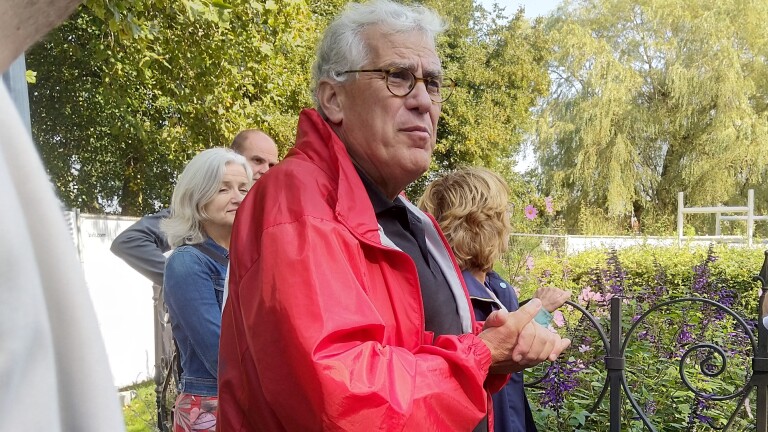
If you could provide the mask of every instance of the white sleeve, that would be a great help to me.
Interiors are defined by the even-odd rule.
[[[227,266],[225,279],[222,303],[221,311],[223,312],[228,297],[229,285],[230,265],[228,264]]]
[[[12,103],[4,85],[0,82],[0,202],[4,203],[0,216],[0,374],[0,409],[1,429],[11,431],[78,431],[87,432],[124,431],[124,425],[109,367],[104,345],[79,261],[57,200],[37,152]]]

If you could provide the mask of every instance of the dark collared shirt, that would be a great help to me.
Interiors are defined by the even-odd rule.
[[[458,335],[463,333],[455,298],[444,275],[432,256],[428,253],[424,229],[418,216],[414,214],[397,198],[394,202],[386,198],[377,186],[363,172],[358,169],[358,173],[365,187],[373,206],[377,220],[386,235],[395,245],[412,258],[417,268],[425,316],[425,329],[434,333],[435,337],[448,334]]]
[[[416,266],[420,285],[425,317],[425,329],[434,333],[435,337],[442,335],[458,335],[463,333],[461,322],[455,299],[447,280],[432,256],[428,252],[425,233],[420,218],[409,210],[398,198],[394,202],[389,200],[364,172],[356,168],[372,203],[378,222],[385,234],[395,245],[412,258]],[[473,430],[473,432],[484,432],[488,430],[487,415]]]

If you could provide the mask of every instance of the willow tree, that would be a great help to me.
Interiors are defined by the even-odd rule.
[[[670,222],[674,217],[678,190],[686,193],[688,203],[702,205],[735,202],[744,205],[747,187],[760,187],[768,178],[768,42],[764,26],[768,19],[768,2],[757,0],[737,0],[726,2],[711,0],[584,0],[562,5],[546,23],[554,48],[550,73],[553,80],[550,95],[540,107],[537,128],[536,152],[542,189],[568,197],[567,213],[571,228],[577,227],[577,214],[596,208],[611,216],[637,214],[642,220],[644,211],[664,215]]]

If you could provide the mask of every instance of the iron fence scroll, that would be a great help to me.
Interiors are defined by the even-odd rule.
[[[628,320],[622,309],[626,299],[616,295],[609,300],[608,317],[597,317],[579,303],[568,301],[567,305],[582,316],[578,324],[590,326],[595,332],[603,350],[599,355],[602,359],[600,366],[604,368],[605,378],[596,400],[587,410],[591,416],[603,406],[608,396],[608,427],[611,432],[619,432],[627,420],[625,412],[632,412],[633,420],[641,423],[643,430],[653,431],[666,430],[664,424],[655,424],[634,392],[629,377],[643,376],[643,371],[633,370],[632,357],[628,357],[628,348],[643,334],[640,330],[654,316],[665,310],[680,310],[695,305],[731,320],[733,328],[744,335],[740,353],[747,353],[740,363],[734,352],[717,343],[694,340],[674,355],[681,387],[695,398],[712,403],[735,401],[735,409],[728,415],[726,424],[709,424],[709,430],[733,431],[734,423],[740,413],[747,412],[749,420],[752,424],[746,429],[762,432],[768,432],[768,330],[763,323],[764,311],[768,312],[768,306],[763,307],[768,287],[768,251],[766,251],[762,269],[753,279],[760,283],[760,297],[757,309],[757,324],[753,325],[729,307],[710,299],[695,297],[676,298],[657,303],[643,313]],[[743,377],[743,382],[727,386],[725,393],[716,393],[690,379],[691,374],[697,374],[708,379],[717,379],[729,376]],[[545,390],[546,379],[555,370],[552,364],[544,375],[526,383],[526,387]],[[751,411],[750,396],[756,392],[755,411]],[[607,331],[602,325],[607,321],[610,325]],[[660,360],[671,361],[671,357]]]

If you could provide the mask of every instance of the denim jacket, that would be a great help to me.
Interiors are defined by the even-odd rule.
[[[178,346],[182,369],[178,391],[201,396],[217,396],[217,386],[218,350],[220,334],[222,301],[225,277],[227,268],[191,245],[184,245],[175,249],[166,262],[164,281],[164,295],[169,311],[173,334]],[[227,250],[208,238],[203,243],[223,255],[227,256]]]

